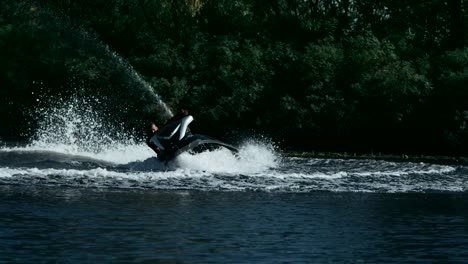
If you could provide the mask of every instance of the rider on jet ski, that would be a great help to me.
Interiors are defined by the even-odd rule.
[[[188,114],[187,109],[182,108],[177,114],[170,119],[159,129],[155,123],[151,123],[151,131],[146,141],[149,147],[156,152],[159,160],[164,161],[170,160],[182,153],[188,151],[197,153],[209,150],[212,150],[220,148],[226,148],[234,153],[238,152],[237,148],[223,142],[207,136],[199,134],[192,134],[187,126],[194,120],[192,116]]]
[[[154,151],[158,154],[159,154],[161,150],[160,146],[158,146],[154,143],[150,141],[151,138],[156,135],[159,129],[155,122],[150,122],[149,125],[149,130],[148,135],[146,140],[146,144]]]
[[[158,156],[159,157],[163,156],[164,148],[158,139],[158,137],[153,136],[157,135],[160,130],[156,123],[152,122],[150,122],[149,128],[150,130],[147,137],[146,142],[147,145],[154,151],[155,151]],[[188,116],[188,110],[185,108],[181,108],[179,112],[177,113],[165,123],[162,127],[163,128],[167,125],[178,120],[187,116]],[[188,127],[186,133],[190,132],[189,128]]]

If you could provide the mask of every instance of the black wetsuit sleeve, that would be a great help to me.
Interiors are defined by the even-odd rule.
[[[157,134],[155,133],[151,133],[147,136],[146,140],[146,144],[151,147],[154,145],[154,143],[153,145],[150,141],[153,136]]]
[[[156,133],[153,134],[147,137],[146,142],[147,145],[154,151],[158,154],[159,154],[160,150],[157,146],[150,141],[151,139]]]

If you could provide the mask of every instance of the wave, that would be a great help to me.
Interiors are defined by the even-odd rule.
[[[105,161],[120,164],[126,164],[130,162],[142,161],[155,156],[154,152],[145,145],[144,144],[115,142],[106,146],[101,146],[101,149],[97,151],[87,151],[68,144],[56,143],[49,143],[45,144],[41,142],[35,142],[27,146],[19,147],[0,147],[0,152],[35,153],[55,153],[65,155],[87,157],[87,158]]]
[[[102,188],[134,188],[200,190],[291,192],[327,191],[332,192],[432,192],[436,191],[463,192],[468,190],[467,168],[423,163],[399,162],[390,162],[379,160],[360,160],[320,159],[289,157],[281,155],[271,142],[259,140],[247,141],[241,144],[239,153],[235,154],[223,149],[197,154],[184,153],[169,163],[162,163],[157,160],[154,153],[142,142],[125,133],[119,133],[105,127],[100,115],[92,110],[91,106],[76,98],[59,104],[56,108],[50,108],[40,115],[39,128],[32,142],[28,146],[0,147],[0,184],[42,185]],[[107,131],[114,131],[111,135]]]
[[[232,191],[300,192],[322,191],[337,192],[372,192],[387,193],[430,192],[467,192],[466,168],[462,167],[457,168],[439,165],[403,163],[401,170],[389,171],[379,171],[377,167],[372,171],[360,171],[351,165],[362,164],[361,161],[355,162],[347,161],[347,169],[341,167],[335,171],[328,167],[316,166],[312,168],[300,167],[304,172],[297,172],[297,164],[286,159],[280,163],[261,163],[262,159],[235,160],[221,150],[197,155],[183,155],[176,161],[168,166],[163,165],[154,158],[150,158],[144,161],[129,163],[123,166],[90,168],[46,168],[6,167],[0,168],[0,183],[5,184],[36,185],[44,185],[92,188],[154,189],[175,190]],[[266,150],[257,146],[245,146],[252,151],[261,152]],[[324,161],[320,160],[312,162],[331,164],[340,162],[335,160]],[[381,169],[389,165],[382,161]],[[247,149],[243,156],[249,156]],[[178,167],[185,163],[186,167]]]
[[[207,171],[213,173],[221,173],[230,175],[243,174],[253,174],[262,172],[279,166],[280,162],[280,157],[276,152],[273,146],[271,145],[254,142],[242,144],[238,154],[234,154],[230,151],[226,149],[220,149],[213,151],[205,152],[197,154],[184,153],[175,159],[175,163],[177,167],[189,169],[197,171]]]

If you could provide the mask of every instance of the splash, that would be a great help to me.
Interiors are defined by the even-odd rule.
[[[256,141],[249,141],[242,144],[238,154],[234,154],[230,151],[226,149],[222,149],[196,154],[184,153],[175,160],[178,167],[199,171],[204,171],[212,173],[220,173],[233,175],[244,174],[254,174],[264,172],[278,167],[280,163],[280,156],[275,148],[274,144]]]
[[[124,163],[136,160],[141,160],[151,157],[152,153],[141,141],[137,139],[132,135],[120,129],[118,125],[112,123],[108,120],[112,120],[103,113],[94,110],[93,105],[100,103],[99,99],[90,97],[86,98],[79,98],[75,96],[67,100],[60,100],[46,107],[37,108],[34,113],[38,119],[38,127],[34,135],[32,142],[27,146],[27,150],[55,151],[62,153],[85,156],[117,163]]]
[[[40,18],[45,27],[58,32],[64,32],[64,41],[71,45],[74,51],[79,51],[83,50],[91,56],[101,57],[112,62],[118,70],[132,82],[131,89],[139,89],[143,97],[163,111],[162,115],[167,118],[174,115],[167,105],[157,93],[152,85],[143,79],[129,62],[128,60],[111,49],[109,45],[101,40],[96,32],[91,28],[86,28],[81,24],[77,24],[78,20],[70,17],[65,13],[53,10],[42,5],[39,10],[35,10],[36,18]]]
[[[106,53],[111,55],[110,56],[116,63],[122,67],[126,73],[133,81],[137,83],[138,87],[148,96],[150,101],[154,102],[158,105],[161,106],[164,111],[165,118],[169,118],[173,116],[172,112],[167,105],[161,98],[159,95],[154,92],[154,88],[140,76],[130,63],[114,51],[111,51],[108,45],[101,43]]]
[[[76,33],[82,41],[85,41],[88,46],[90,42],[94,44],[94,48],[96,53],[104,56],[108,58],[118,67],[122,70],[124,74],[130,78],[136,85],[136,88],[140,89],[145,97],[150,101],[161,107],[164,112],[163,115],[167,118],[174,116],[172,112],[167,105],[155,91],[155,89],[147,82],[146,82],[128,61],[110,48],[109,45],[101,41],[98,37],[86,30],[82,27],[79,27]]]
[[[154,156],[153,152],[139,139],[120,128],[119,124],[113,124],[111,115],[95,110],[94,106],[101,103],[105,98],[99,98],[91,96],[81,97],[76,94],[65,100],[60,99],[56,102],[51,103],[52,98],[42,98],[46,105],[33,111],[38,121],[38,128],[35,132],[32,143],[27,146],[27,150],[37,150],[56,151],[63,153],[84,156],[122,164],[146,159]],[[107,44],[101,41],[96,35],[80,26],[74,26],[64,17],[54,22],[58,28],[66,27],[76,41],[75,45],[88,48],[88,52],[108,59],[126,76],[135,84],[130,87],[140,89],[143,97],[163,111],[162,116],[171,117],[173,113],[151,85],[143,79],[128,61],[110,48]],[[50,10],[44,10],[45,17],[49,17]]]

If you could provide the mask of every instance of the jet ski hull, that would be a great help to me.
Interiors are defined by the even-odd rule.
[[[170,160],[185,152],[194,153],[200,153],[206,151],[210,151],[215,150],[221,148],[225,148],[229,150],[234,153],[238,153],[238,149],[230,145],[218,140],[209,137],[204,135],[194,134],[193,135],[189,135],[174,145],[158,155],[158,159],[165,161]]]
[[[187,116],[174,120],[164,126],[157,134],[152,136],[148,141],[148,144],[157,152],[159,160],[166,161],[171,160],[182,153],[187,152],[199,153],[200,152],[212,150],[220,148],[225,148],[237,154],[238,149],[230,145],[223,142],[201,134],[190,134],[188,127],[193,120],[193,116],[187,115]]]

